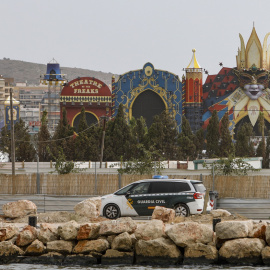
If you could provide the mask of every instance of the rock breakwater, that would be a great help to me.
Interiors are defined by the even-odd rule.
[[[177,223],[165,223],[161,220],[154,219],[146,222],[136,222],[127,216],[116,220],[105,220],[100,222],[80,224],[73,220],[59,225],[39,222],[37,228],[28,225],[20,229],[14,224],[2,224],[0,231],[0,263],[21,263],[67,265],[89,265],[100,264],[109,265],[118,264],[159,265],[196,264],[213,264],[222,263],[244,265],[270,265],[270,225],[265,222],[256,223],[250,220],[232,221],[223,221],[217,224],[214,232],[211,224],[206,225],[190,221],[181,221]]]

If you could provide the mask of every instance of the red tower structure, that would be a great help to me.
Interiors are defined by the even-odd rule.
[[[196,50],[192,49],[193,55],[191,60],[189,64],[185,70],[186,71],[185,88],[185,116],[189,122],[191,127],[192,131],[195,132],[200,129],[201,125],[202,106],[203,106],[202,100],[203,94],[202,82],[203,76],[203,70],[199,64],[196,58],[195,54]]]

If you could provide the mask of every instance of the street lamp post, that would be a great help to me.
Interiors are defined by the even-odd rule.
[[[103,157],[104,143],[105,136],[106,122],[107,118],[106,116],[102,116],[99,118],[103,119],[103,131],[102,135],[101,148],[100,163],[100,168],[102,168]]]
[[[13,90],[14,89],[10,88],[10,108],[11,126],[11,152],[12,170],[12,194],[14,194],[16,193],[15,188],[15,149],[14,132],[14,127],[13,110],[13,100],[12,93],[13,95]]]

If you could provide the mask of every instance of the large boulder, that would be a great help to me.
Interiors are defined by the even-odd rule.
[[[270,245],[270,225],[269,225],[267,226],[266,227],[265,234],[265,238],[268,245]]]
[[[152,215],[152,219],[162,220],[162,221],[166,223],[170,223],[174,221],[175,217],[175,210],[173,209],[163,207],[159,206],[156,206],[154,210]]]
[[[248,237],[255,238],[259,238],[264,240],[266,239],[265,235],[267,224],[264,220],[263,222],[253,222],[253,226],[252,230],[249,231]]]
[[[101,202],[101,198],[99,197],[92,197],[94,198],[87,199],[77,204],[74,208],[75,213],[79,215],[84,216],[91,218],[95,218],[99,217],[100,213]]]
[[[120,234],[124,232],[132,233],[136,230],[137,226],[136,222],[129,217],[122,217],[124,218],[119,218],[115,220],[110,220],[104,221],[100,223],[100,229],[99,234],[101,235],[105,235]]]
[[[18,247],[9,241],[2,241],[4,242],[0,242],[0,260],[1,264],[19,262],[20,260],[18,256],[20,256],[24,255],[24,254],[23,250]]]
[[[27,225],[27,226],[23,228],[23,230],[19,233],[16,241],[16,245],[19,246],[25,246],[31,243],[35,240],[37,239],[37,232],[36,228],[29,225]]]
[[[80,225],[75,221],[73,220],[59,226],[58,229],[58,234],[60,235],[61,239],[66,240],[73,240],[77,239],[77,235]]]
[[[73,252],[74,253],[78,253],[87,254],[93,252],[102,253],[109,249],[109,242],[105,239],[99,239],[95,240],[85,240],[79,241],[77,245],[74,247]]]
[[[136,253],[136,263],[138,264],[157,265],[164,265],[174,264],[178,263],[181,259],[182,255],[180,251],[174,243],[169,239],[162,238],[157,239],[150,240],[146,241],[144,240],[140,240],[136,243],[135,247]]]
[[[116,236],[113,240],[111,245],[112,249],[120,251],[131,251],[133,246],[131,236],[126,232],[125,232],[121,234]]]
[[[117,250],[111,249],[107,249],[105,255],[102,256],[101,260],[101,264],[108,265],[129,265],[133,264],[134,257],[134,253],[132,252],[121,252]]]
[[[77,236],[77,240],[85,240],[89,239],[93,240],[98,238],[99,235],[100,225],[99,223],[88,223],[80,226],[79,229]]]
[[[18,235],[19,231],[18,227],[13,225],[7,225],[9,226],[1,227],[0,230],[0,241],[5,241],[10,239],[17,235]]]
[[[253,228],[253,224],[251,220],[247,220],[249,221],[226,221],[218,223],[215,228],[217,238],[222,239],[228,239],[243,238],[248,237],[249,233]]]
[[[214,218],[226,217],[231,216],[231,213],[229,211],[222,209],[218,209],[214,210],[211,210],[210,213],[213,217]]]
[[[255,238],[242,238],[240,239],[235,239],[227,241],[223,244],[219,251],[219,254],[220,258],[228,263],[235,264],[249,265],[250,264],[261,264],[262,262],[261,253],[263,249],[265,246],[265,241],[261,239]]]
[[[42,242],[45,243],[57,240],[59,240],[60,237],[58,233],[58,229],[57,227],[47,223],[41,223],[40,226],[40,230],[38,235],[38,239]]]
[[[0,243],[0,257],[5,256],[19,256],[24,254],[23,250],[17,246],[8,241],[4,241]]]
[[[27,248],[25,252],[26,255],[40,255],[45,252],[45,247],[43,243],[37,239],[31,243]]]
[[[218,252],[215,246],[211,245],[206,245],[201,243],[198,243],[187,246],[185,249],[184,256],[184,264],[209,264],[216,263],[218,259]]]
[[[20,201],[5,203],[2,207],[3,212],[6,217],[13,218],[21,217],[32,214],[36,214],[37,212],[37,206],[32,202],[28,200],[18,200]]]
[[[54,252],[62,254],[70,254],[72,252],[74,245],[75,244],[71,241],[59,240],[55,240],[57,241],[48,242],[47,245],[47,251],[50,252]]]
[[[265,246],[267,247],[264,247],[261,253],[262,259],[264,264],[269,266],[270,264],[270,246]]]
[[[165,226],[163,222],[163,221],[154,219],[146,223],[140,224],[139,224],[134,234],[137,240],[143,239],[141,240],[149,240],[159,238],[165,236]]]
[[[213,242],[213,232],[212,227],[203,224],[199,224],[194,222],[182,222],[184,223],[179,223],[172,226],[166,230],[166,233],[169,238],[173,240],[173,241],[177,246],[184,247],[197,243],[207,244]]]

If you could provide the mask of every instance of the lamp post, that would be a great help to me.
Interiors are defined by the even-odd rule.
[[[11,126],[11,152],[12,170],[12,194],[15,194],[15,149],[14,132],[14,127],[13,110],[13,98],[12,96],[13,90],[14,89],[10,88],[10,108]]]
[[[105,136],[106,122],[107,118],[108,117],[104,116],[99,117],[103,120],[103,131],[102,135],[101,148],[100,163],[100,168],[102,168],[103,157],[104,143]]]

